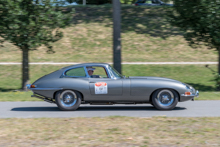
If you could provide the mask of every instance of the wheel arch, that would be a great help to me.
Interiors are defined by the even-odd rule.
[[[64,90],[59,90],[55,92],[54,91],[53,98],[54,100],[57,93],[65,90],[69,90],[77,92],[81,95],[81,100],[83,101],[84,100],[84,96],[83,96],[82,92],[78,91],[79,90],[69,89],[62,89]]]
[[[159,88],[155,90],[151,93],[150,97],[150,101],[148,102],[152,103],[152,97],[154,93],[158,90],[167,89],[175,91],[178,95],[178,100],[180,103],[180,95],[178,91],[174,89],[170,88]]]

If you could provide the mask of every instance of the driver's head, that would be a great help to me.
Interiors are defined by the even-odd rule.
[[[91,76],[92,74],[93,76],[93,73],[95,69],[96,68],[92,68],[91,66],[89,67],[87,67],[88,74]]]

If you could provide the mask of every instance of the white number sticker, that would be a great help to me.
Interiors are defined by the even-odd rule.
[[[95,83],[95,94],[107,94],[108,93],[107,84],[108,83],[102,82],[99,82]]]

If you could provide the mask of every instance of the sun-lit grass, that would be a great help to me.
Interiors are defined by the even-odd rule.
[[[178,29],[171,26],[166,21],[166,7],[143,7],[123,6],[122,9],[122,54],[122,62],[134,62],[139,61],[146,62],[150,61],[154,62],[165,61],[217,61],[217,51],[207,49],[207,47],[203,47],[196,49],[191,48],[187,43]],[[30,62],[108,62],[112,62],[112,11],[110,6],[87,6],[85,7],[75,7],[76,12],[73,18],[73,25],[63,30],[64,34],[64,38],[61,40],[53,44],[56,53],[52,54],[46,54],[46,48],[42,46],[35,51],[30,51]],[[14,46],[7,42],[6,42],[0,52],[0,62],[21,62],[21,51]]]
[[[212,146],[220,146],[220,118],[207,117],[201,118],[172,118],[162,117],[142,118],[138,118],[115,116],[110,117],[100,118],[50,118],[28,119],[0,119],[0,146],[70,146],[68,147],[77,146],[118,146],[122,147],[135,146]]]
[[[200,90],[200,97],[195,100],[220,100],[220,92],[215,92],[215,83],[213,80],[213,76],[211,72],[206,68],[202,65],[144,65],[123,65],[122,69],[123,75],[130,76],[154,76],[171,78],[192,85],[196,89]],[[31,96],[31,92],[26,93],[24,92],[13,92],[14,90],[18,90],[21,85],[21,65],[2,65],[0,68],[0,101],[33,101],[38,99],[29,97]],[[65,65],[60,66],[52,65],[30,65],[30,80],[32,84],[36,80],[42,76],[46,75],[65,66]],[[216,65],[209,66],[214,69],[216,68]]]

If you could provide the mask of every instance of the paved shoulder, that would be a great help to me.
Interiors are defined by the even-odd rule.
[[[60,111],[56,105],[44,102],[0,102],[0,118],[28,118],[51,117],[103,117],[117,115],[123,116],[140,117],[164,116],[171,117],[220,117],[220,100],[214,101],[190,101],[179,103],[175,109],[171,111],[160,111],[156,109],[152,106],[148,104],[132,105],[109,105],[105,106],[101,105],[97,106],[93,105],[81,105],[77,111],[69,111],[71,112],[64,111]]]

